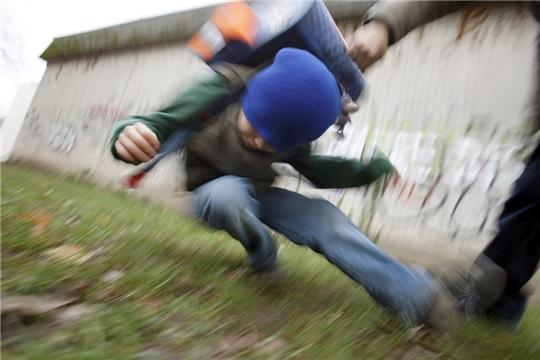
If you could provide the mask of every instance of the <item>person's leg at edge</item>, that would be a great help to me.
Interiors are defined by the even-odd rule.
[[[537,220],[540,215],[540,189],[537,184],[540,178],[540,145],[538,145],[523,172],[516,182],[511,197],[506,201],[504,209],[499,219],[499,232],[479,256],[471,268],[467,282],[468,288],[461,297],[458,308],[468,316],[487,314],[494,317],[509,318],[513,326],[518,323],[524,313],[526,298],[520,290],[532,276],[536,270],[540,256],[540,243]]]

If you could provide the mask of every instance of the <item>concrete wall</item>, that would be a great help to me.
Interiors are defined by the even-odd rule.
[[[1,148],[0,161],[3,162],[9,160],[17,139],[20,130],[22,126],[27,112],[31,104],[34,95],[37,89],[37,83],[25,83],[20,86],[16,94],[8,114],[4,121],[0,124],[1,140]]]
[[[139,113],[158,108],[169,101],[177,92],[191,84],[195,78],[210,71],[181,45],[165,45],[116,53],[112,53],[90,58],[81,58],[48,64],[47,70],[39,86],[14,151],[14,160],[22,160],[38,164],[62,173],[85,173],[102,183],[118,187],[122,176],[131,171],[133,167],[114,160],[109,151],[109,133],[114,123],[122,116]],[[142,192],[157,188],[163,193],[169,194],[181,188],[181,168],[174,159],[170,159],[174,166],[159,166],[153,176],[143,183]]]
[[[524,143],[523,138],[528,131],[527,122],[535,79],[535,37],[539,26],[528,14],[513,6],[487,10],[475,21],[467,23],[467,30],[460,36],[462,13],[454,14],[412,33],[390,50],[384,60],[367,74],[370,86],[345,140],[340,143],[328,138],[324,142],[323,151],[348,156],[369,157],[375,147],[389,155],[403,177],[367,190],[325,191],[324,195],[336,203],[375,238],[408,246],[413,243],[423,250],[446,251],[480,251],[496,229],[496,219],[515,179],[523,169],[523,160],[518,153]]]
[[[534,40],[538,25],[520,6],[503,6],[488,10],[464,24],[462,12],[451,15],[412,33],[389,51],[385,59],[367,73],[369,87],[344,141],[336,142],[331,133],[318,143],[319,152],[366,158],[377,148],[389,154],[403,178],[356,190],[317,191],[291,177],[282,180],[281,184],[311,194],[324,196],[342,208],[376,241],[404,258],[423,258],[436,263],[441,255],[447,257],[478,253],[496,230],[495,220],[514,180],[524,166],[516,151],[521,147],[528,102],[534,83]],[[86,172],[98,181],[115,186],[133,167],[113,161],[108,150],[108,135],[113,124],[120,116],[157,109],[207,69],[181,44],[169,44],[107,53],[50,63],[36,93],[13,154],[16,159],[35,162],[60,172]],[[181,191],[182,171],[178,159],[171,159],[145,181],[140,194],[152,192],[172,204],[182,204],[172,192]],[[341,22],[340,26],[349,38],[356,22]]]

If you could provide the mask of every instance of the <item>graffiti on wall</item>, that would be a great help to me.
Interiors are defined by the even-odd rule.
[[[68,121],[58,120],[66,117],[65,111],[52,109],[46,112],[38,112],[35,108],[31,108],[26,117],[27,125],[26,127],[32,137],[37,139],[39,146],[59,154],[66,155],[71,153],[80,139],[84,138],[84,143],[89,146],[97,150],[101,151],[104,143],[108,138],[111,126],[124,112],[120,108],[106,104],[91,104],[79,114],[67,117],[71,119],[78,119],[78,121]]]
[[[450,234],[452,238],[465,234],[480,234],[493,223],[512,184],[524,167],[517,154],[519,146],[496,143],[485,144],[475,137],[467,136],[459,138],[446,145],[446,141],[437,134],[414,133],[400,132],[397,136],[390,158],[402,176],[394,176],[387,182],[382,194],[380,205],[381,214],[394,221],[396,225],[410,223],[411,221],[420,222],[431,229]]]
[[[364,159],[370,159],[379,149],[383,149],[398,172],[370,186],[348,190],[322,191],[322,195],[346,212],[361,228],[373,236],[382,228],[407,231],[412,229],[439,235],[450,240],[487,237],[496,227],[496,220],[503,204],[511,189],[512,185],[523,169],[524,164],[519,154],[522,149],[519,139],[521,127],[512,128],[499,124],[488,116],[476,116],[467,123],[457,124],[452,122],[453,131],[394,131],[390,128],[377,128],[366,124],[361,128],[357,128],[349,140],[342,143],[331,141],[326,144],[327,153],[349,157],[353,154]],[[300,188],[291,182],[289,188]],[[374,218],[377,225],[372,228]]]
[[[81,131],[84,135],[86,144],[91,147],[99,149],[103,152],[108,148],[107,144],[113,124],[126,113],[126,110],[114,104],[106,103],[92,103],[85,107],[82,113],[82,119],[80,123]]]
[[[67,123],[50,119],[44,121],[40,113],[37,112],[35,108],[32,108],[27,115],[27,128],[33,137],[39,138],[38,142],[41,147],[45,147],[54,152],[66,155],[70,153],[74,148],[77,142],[77,129],[73,126]]]
[[[64,154],[68,154],[72,151],[76,144],[77,140],[77,133],[76,129],[72,126],[68,124],[62,123],[57,121],[53,121],[49,125],[45,134],[44,139],[49,146],[53,151]]]
[[[92,104],[87,107],[86,113],[86,118],[90,120],[101,120],[116,121],[125,111],[118,107],[108,104]]]

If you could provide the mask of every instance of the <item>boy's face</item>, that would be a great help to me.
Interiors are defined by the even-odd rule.
[[[241,142],[247,148],[251,150],[255,150],[262,151],[270,153],[274,153],[276,152],[271,145],[266,142],[257,132],[246,117],[243,111],[240,111],[237,122],[237,128]]]

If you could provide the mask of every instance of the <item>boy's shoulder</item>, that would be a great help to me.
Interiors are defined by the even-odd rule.
[[[261,70],[261,67],[257,67],[255,68],[243,65],[233,64],[231,63],[221,62],[216,64],[212,65],[212,69],[226,80],[228,85],[232,91],[237,91],[242,89],[246,87],[247,83],[252,76],[256,73]]]

